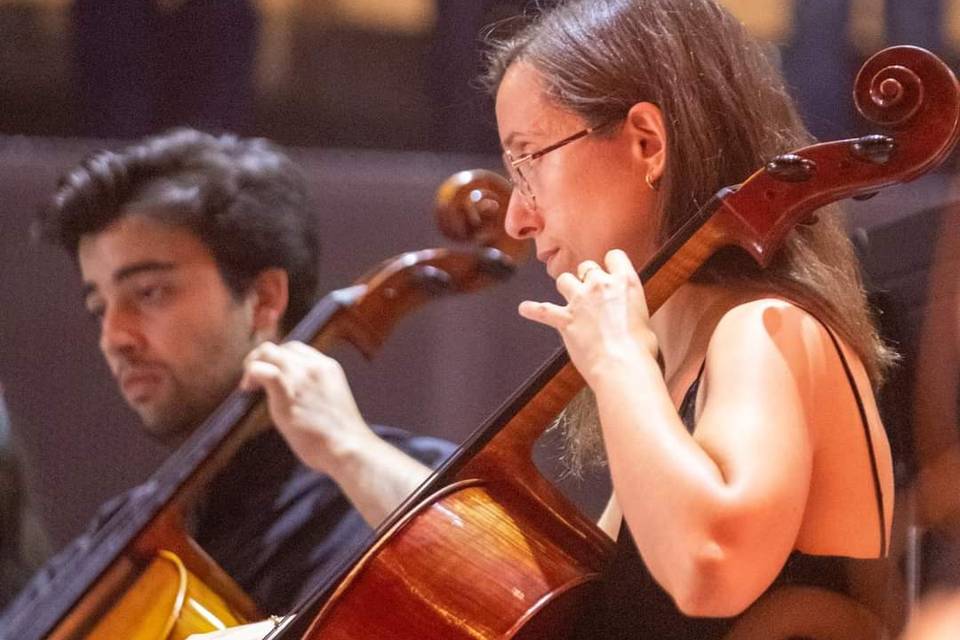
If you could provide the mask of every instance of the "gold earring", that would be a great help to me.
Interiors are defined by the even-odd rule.
[[[645,181],[652,191],[659,191],[659,185],[655,184],[651,178],[649,173],[645,175]]]

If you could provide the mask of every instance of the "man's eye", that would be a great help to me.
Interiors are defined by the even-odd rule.
[[[138,298],[142,301],[153,303],[160,302],[167,296],[168,288],[160,285],[144,287],[138,290]]]
[[[105,312],[103,305],[92,305],[87,307],[87,313],[94,319],[99,322],[102,321]]]

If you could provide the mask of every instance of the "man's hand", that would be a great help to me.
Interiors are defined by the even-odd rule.
[[[370,525],[375,527],[388,515],[430,475],[430,469],[378,437],[369,427],[360,414],[342,368],[337,362],[304,343],[288,342],[281,345],[266,342],[253,349],[246,357],[241,387],[246,390],[264,389],[271,418],[294,452],[307,466],[331,476]]]
[[[271,417],[276,427],[284,436],[293,450],[306,465],[318,471],[333,475],[341,458],[375,436],[364,421],[357,407],[343,370],[337,361],[300,342],[289,342],[278,345],[271,342],[265,342],[252,350],[246,358],[241,388],[248,390],[263,389],[266,394]]]

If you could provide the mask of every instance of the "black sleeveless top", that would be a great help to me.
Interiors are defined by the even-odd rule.
[[[724,638],[744,618],[753,614],[755,618],[743,623],[764,629],[766,624],[756,604],[739,616],[731,618],[693,618],[680,613],[669,595],[656,583],[639,554],[625,520],[619,533],[615,556],[604,574],[594,606],[578,624],[575,638],[582,640],[667,640],[708,640]],[[859,559],[846,557],[809,555],[794,550],[775,580],[757,602],[787,586],[813,587],[852,597],[847,575],[859,565],[876,565],[885,562],[885,558]],[[880,479],[863,403],[845,357],[833,332],[824,324],[835,346],[859,408],[870,457],[879,516],[882,548],[886,549],[886,531]],[[703,371],[702,366],[700,373],[683,398],[679,413],[688,430],[693,431],[696,397]],[[804,615],[816,616],[826,614],[818,610],[805,611],[806,604],[818,601],[802,601],[792,606],[785,600],[766,600],[791,606],[804,608]],[[762,633],[758,637],[780,640],[806,640],[812,636],[785,636]],[[775,605],[761,611],[767,622],[778,616]]]

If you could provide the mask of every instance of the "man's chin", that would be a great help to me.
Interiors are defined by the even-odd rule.
[[[197,397],[184,393],[165,394],[161,399],[153,395],[151,403],[145,399],[139,403],[127,401],[140,418],[143,430],[153,439],[167,446],[176,447],[188,438],[210,415],[216,408],[219,401],[218,396],[204,397]]]
[[[175,419],[170,416],[160,415],[147,411],[137,410],[142,422],[142,427],[145,433],[153,439],[162,444],[169,447],[177,446],[186,440],[199,423],[192,420],[183,420],[181,416]]]

